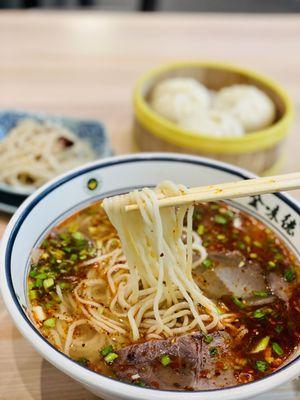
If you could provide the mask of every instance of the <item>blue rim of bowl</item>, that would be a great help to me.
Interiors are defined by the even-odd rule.
[[[70,173],[57,180],[48,186],[31,201],[26,207],[16,221],[8,238],[5,253],[5,273],[9,290],[15,305],[23,318],[35,334],[36,334],[50,347],[58,353],[63,356],[71,362],[87,370],[96,376],[99,375],[113,382],[117,382],[131,387],[135,385],[112,378],[98,373],[88,368],[81,365],[77,362],[60,351],[49,342],[44,337],[29,319],[19,302],[13,286],[11,274],[11,255],[15,240],[19,230],[23,222],[35,206],[46,196],[54,190],[74,178],[85,174],[92,171],[102,169],[107,167],[135,162],[153,162],[157,161],[180,162],[191,164],[204,166],[230,173],[246,180],[250,178],[238,168],[232,167],[228,164],[222,163],[215,164],[214,161],[201,159],[197,160],[197,157],[190,158],[186,158],[175,153],[164,156],[151,156],[151,153],[145,153],[145,155],[138,157],[133,156],[115,160],[111,159],[107,162],[103,161],[80,169]],[[266,380],[286,369],[300,360],[300,354],[295,359],[269,375],[251,382],[228,387],[208,390],[192,391],[187,393],[206,393],[224,391],[235,389],[239,387],[252,386],[257,382]],[[290,206],[300,216],[300,205],[293,201],[286,195],[281,192],[272,194]],[[179,393],[186,394],[186,391],[176,390],[155,389],[144,387],[137,387],[140,389],[159,392],[174,393]]]

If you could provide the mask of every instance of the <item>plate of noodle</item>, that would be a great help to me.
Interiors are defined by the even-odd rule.
[[[236,181],[254,176],[246,171],[217,161],[180,154],[145,153],[108,158],[79,167],[60,176],[38,189],[20,206],[7,227],[0,248],[0,286],[5,304],[17,327],[34,348],[52,364],[101,398],[128,400],[197,400],[236,400],[258,395],[298,376],[300,369],[300,210],[299,203],[281,192],[223,202],[201,203],[159,208],[160,199],[184,194],[189,187]],[[128,212],[124,206],[137,203],[137,210]]]
[[[111,151],[107,135],[102,123],[92,120],[79,120],[74,118],[53,116],[22,111],[5,110],[0,112],[0,208],[5,211],[14,212],[21,202],[36,189],[60,174],[85,163],[111,155]]]

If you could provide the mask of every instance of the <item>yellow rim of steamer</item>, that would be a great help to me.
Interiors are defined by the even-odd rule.
[[[176,62],[164,65],[149,71],[138,79],[134,92],[134,107],[137,120],[145,129],[154,135],[168,142],[181,147],[196,149],[209,153],[246,153],[264,150],[273,146],[280,141],[288,134],[288,130],[292,122],[294,113],[292,103],[286,92],[276,83],[270,79],[254,72],[246,69],[225,63],[206,61],[192,61],[188,62]],[[213,138],[205,134],[201,135],[191,131],[185,130],[164,118],[151,109],[148,103],[144,98],[145,89],[148,89],[153,79],[163,73],[174,70],[189,67],[203,67],[235,72],[255,80],[275,92],[281,99],[284,105],[285,109],[283,116],[271,126],[241,137]]]

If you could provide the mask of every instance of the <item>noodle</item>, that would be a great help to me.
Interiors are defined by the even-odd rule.
[[[82,140],[69,130],[61,126],[48,123],[43,123],[29,119],[24,119],[19,122],[0,143],[0,161],[1,165],[0,176],[0,181],[10,185],[29,188],[36,188],[40,186],[57,175],[96,158],[96,154],[88,143]]]
[[[135,341],[141,337],[141,331],[146,328],[146,335],[154,333],[158,335],[168,336],[189,331],[197,326],[205,333],[216,327],[222,317],[219,313],[214,303],[204,295],[192,278],[194,248],[200,255],[200,264],[206,256],[206,252],[202,245],[200,237],[192,230],[193,206],[182,206],[177,209],[170,207],[159,210],[158,197],[179,195],[187,190],[182,186],[176,186],[170,182],[163,182],[154,191],[147,188],[124,195],[103,200],[103,206],[111,221],[118,232],[127,261],[126,269],[129,269],[129,275],[124,273],[119,281],[113,273],[116,265],[108,266],[110,287],[114,293],[118,285],[117,294],[113,301],[114,305],[118,303],[120,308],[127,311],[132,337]],[[125,212],[125,205],[135,202],[139,205],[139,211],[129,213]],[[175,327],[177,320],[185,316],[185,324],[179,328]],[[153,319],[144,319],[149,312],[153,313]],[[185,216],[187,224],[184,229],[184,222]],[[114,265],[116,260],[111,256]],[[185,236],[185,244],[182,237]]]
[[[84,324],[88,323],[88,321],[83,319],[82,319],[74,322],[70,325],[68,331],[64,347],[64,352],[66,355],[70,355],[70,347],[72,343],[73,336],[76,328]]]

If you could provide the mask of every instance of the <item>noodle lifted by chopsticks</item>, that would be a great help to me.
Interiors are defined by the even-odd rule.
[[[142,331],[146,330],[147,338],[156,338],[175,335],[199,329],[204,333],[218,326],[222,317],[218,312],[216,305],[204,295],[199,287],[194,281],[192,276],[193,260],[193,247],[197,240],[202,260],[207,255],[199,237],[192,229],[193,206],[169,207],[158,209],[158,198],[164,196],[173,196],[183,194],[187,189],[182,186],[177,186],[170,182],[163,182],[154,190],[146,188],[140,191],[135,191],[125,195],[108,198],[103,201],[103,206],[110,220],[117,230],[127,261],[127,268],[122,275],[118,274],[118,281],[114,282],[113,275],[109,276],[116,293],[113,303],[118,305],[126,311],[134,340],[139,339]],[[124,210],[126,204],[138,203],[139,211],[128,213]],[[186,217],[186,228],[183,226]],[[179,318],[182,322],[178,324]]]

